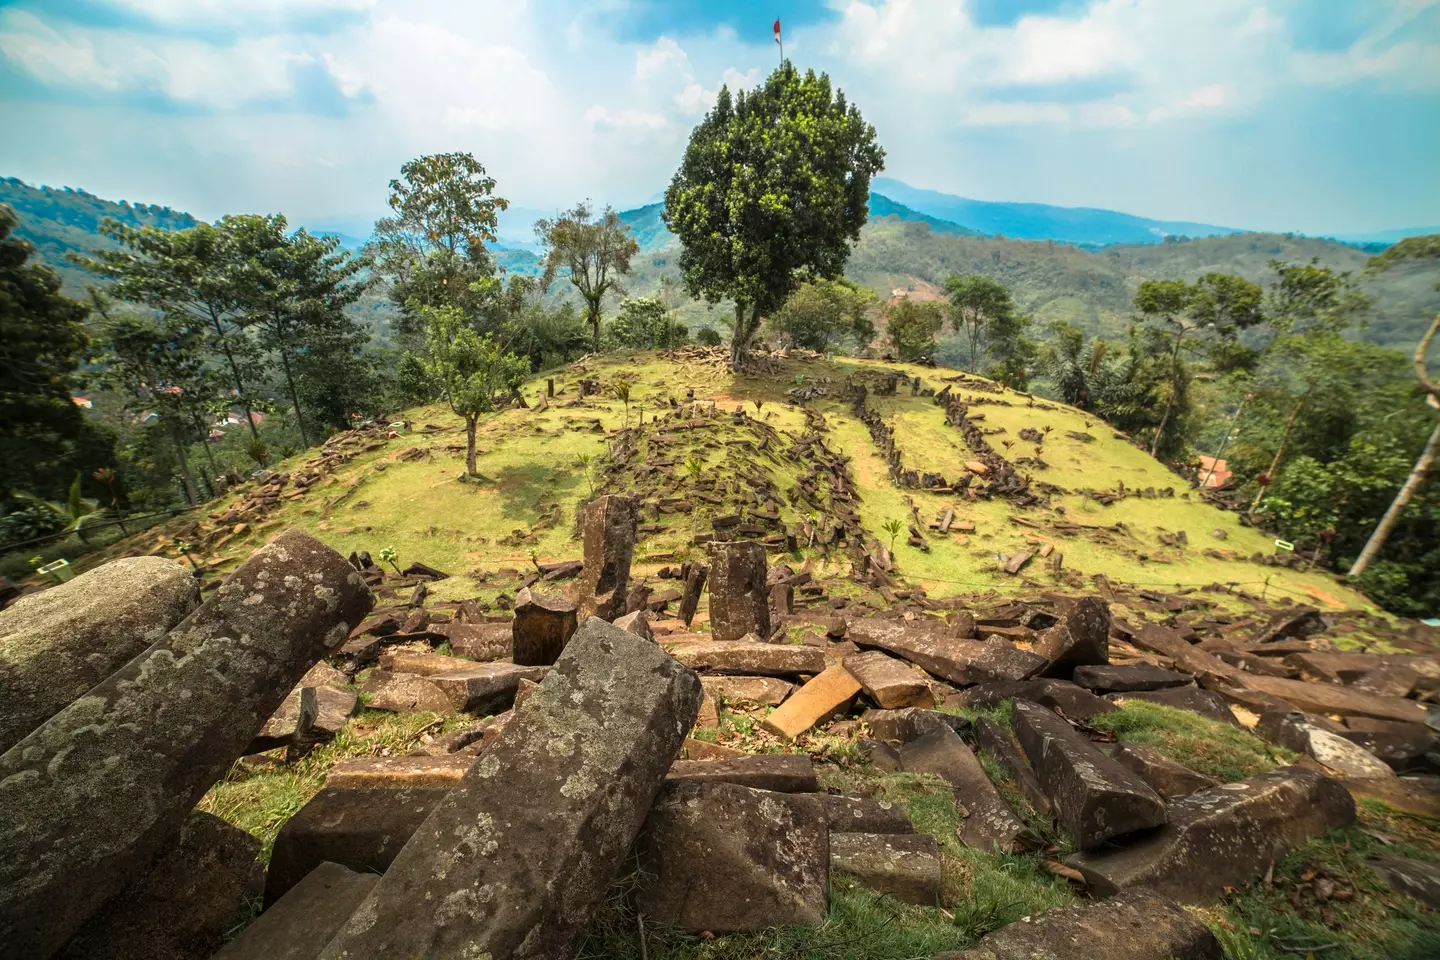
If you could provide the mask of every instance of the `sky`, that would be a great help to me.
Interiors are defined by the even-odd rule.
[[[498,181],[498,192],[526,214],[552,211],[586,198],[624,208],[654,199],[674,173],[688,136],[722,86],[755,86],[780,60],[770,22],[782,20],[786,55],[799,66],[827,72],[876,128],[887,153],[887,175],[916,186],[976,198],[1109,208],[1156,218],[1337,235],[1440,223],[1440,0],[596,0],[0,0],[0,173],[36,183],[81,187],[106,198],[163,203],[208,219],[235,212],[283,212],[299,223],[360,234],[384,209],[388,183],[405,160],[429,152],[471,151]]]

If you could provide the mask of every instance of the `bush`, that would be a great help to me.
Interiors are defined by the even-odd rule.
[[[696,341],[703,346],[718,346],[722,343],[722,339],[719,333],[714,329],[710,327],[703,327],[696,332]]]

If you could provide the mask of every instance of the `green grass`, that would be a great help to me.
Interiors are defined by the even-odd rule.
[[[1121,700],[1119,710],[1094,717],[1089,721],[1096,728],[1113,734],[1121,741],[1153,746],[1170,759],[1201,773],[1226,782],[1237,781],[1294,761],[1298,758],[1291,751],[1268,745],[1247,731],[1202,716],[1193,712],[1139,700]]]

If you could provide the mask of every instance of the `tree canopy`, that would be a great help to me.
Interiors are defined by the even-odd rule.
[[[601,348],[600,328],[602,301],[610,292],[623,293],[622,277],[630,271],[631,260],[639,252],[639,245],[614,209],[607,206],[599,217],[593,217],[587,201],[553,219],[542,219],[535,224],[536,234],[547,249],[545,263],[548,275],[563,269],[568,272],[568,278],[584,301],[587,322],[591,328],[593,349],[598,353]]]

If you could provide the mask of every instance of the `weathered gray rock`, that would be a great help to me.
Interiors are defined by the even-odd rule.
[[[991,681],[961,691],[956,701],[968,707],[983,708],[994,706],[1008,699],[1024,699],[1058,711],[1070,718],[1087,720],[1098,715],[1115,711],[1118,707],[1111,701],[1104,699],[1073,683],[1056,679],[1034,679],[1022,681]]]
[[[909,707],[934,708],[935,702],[929,679],[923,671],[903,661],[892,657],[881,651],[868,651],[847,656],[843,660],[845,668],[861,685],[866,695],[882,709],[896,709]]]
[[[777,707],[794,689],[794,685],[782,679],[771,677],[753,677],[726,675],[713,676],[703,676],[701,680],[707,695],[718,702],[747,701]]]
[[[1164,689],[1110,694],[1106,698],[1116,701],[1131,699],[1157,703],[1179,709],[1187,710],[1234,727],[1241,726],[1224,698],[1213,692],[1191,685]]]
[[[763,544],[755,541],[732,541],[710,543],[709,592],[710,596],[709,611],[711,634],[716,641],[734,641],[752,633],[764,639],[770,635],[770,621],[766,575],[767,563]]]
[[[1051,812],[1053,805],[1041,786],[1032,769],[1013,740],[1008,727],[1003,727],[982,716],[975,723],[973,728],[977,746],[991,754],[1004,768],[1037,813],[1044,815]]]
[[[0,612],[0,754],[7,749],[154,643],[195,608],[199,601],[199,587],[187,565],[159,557],[137,557],[114,560],[51,589],[26,595]]]
[[[1086,958],[1109,960],[1223,960],[1223,949],[1206,925],[1179,905],[1148,892],[1136,890],[1096,903],[1057,908],[1020,920],[986,936],[977,947],[962,952],[939,954],[934,960],[1066,960]]]
[[[191,813],[180,831],[177,842],[85,923],[83,930],[58,953],[60,960],[205,960],[218,949],[244,899],[257,893],[265,870],[258,860],[260,842],[244,831],[206,813]]]
[[[265,904],[274,903],[326,861],[363,873],[383,874],[409,839],[449,791],[448,787],[396,789],[325,787],[287,821],[276,836],[265,886]]]
[[[1073,683],[1099,693],[1121,693],[1135,691],[1150,691],[1182,686],[1192,683],[1194,679],[1191,675],[1163,669],[1147,663],[1132,663],[1132,664],[1077,667],[1073,674]]]
[[[1092,849],[1110,839],[1166,822],[1164,803],[1143,780],[1108,757],[1054,713],[1034,703],[1016,699],[1012,709],[1012,723],[1021,746],[1064,824],[1080,849]]]
[[[700,704],[700,681],[656,645],[592,617],[575,634],[543,683],[404,847],[379,884],[322,954],[323,960],[406,960],[435,956],[567,957],[632,845]]]
[[[866,618],[850,622],[846,638],[862,648],[880,649],[902,658],[936,676],[960,685],[967,685],[993,680],[1021,680],[1034,675],[1049,663],[1044,658],[1001,641],[985,642],[955,639],[946,634],[951,628],[940,622]]]
[[[532,592],[528,587],[517,592],[514,609],[512,659],[514,663],[528,666],[554,664],[577,628],[577,605],[562,596]]]
[[[915,832],[906,809],[900,805],[867,797],[816,793],[813,798],[819,803],[831,835],[845,833],[901,834]]]
[[[1368,859],[1367,865],[1381,875],[1395,891],[1411,896],[1433,909],[1440,910],[1440,865],[1403,858],[1384,858]]]
[[[1057,624],[1040,632],[1034,647],[1035,652],[1050,661],[1044,671],[1047,676],[1069,679],[1075,668],[1108,664],[1108,641],[1111,625],[1111,614],[1105,601],[1097,597],[1083,597],[1073,604]]]
[[[677,644],[671,647],[674,658],[692,669],[724,674],[757,675],[784,677],[819,674],[825,670],[827,665],[824,651],[804,645],[772,644],[744,641],[699,641]]]
[[[1270,622],[1253,637],[1252,643],[1259,644],[1268,643],[1290,638],[1302,638],[1317,635],[1324,632],[1327,627],[1325,620],[1316,608],[1310,606],[1302,605],[1275,615]]]
[[[45,723],[0,758],[0,941],[7,957],[45,958],[71,937],[102,902],[114,894],[174,836],[199,799],[228,770],[306,671],[328,651],[338,648],[371,606],[371,596],[360,576],[340,555],[302,532],[291,529],[251,557],[201,607],[150,648]]]
[[[289,890],[285,897],[273,904],[213,958],[213,960],[313,960],[371,891],[379,879],[378,875],[353,871],[336,863],[322,863]]]
[[[942,867],[939,845],[934,836],[923,834],[832,833],[829,837],[831,869],[848,873],[870,888],[906,903],[927,906],[938,905],[941,891]]]
[[[954,731],[947,728],[928,733],[900,748],[901,762],[905,771],[938,775],[952,786],[958,804],[968,813],[961,828],[961,839],[968,846],[987,851],[997,848],[1004,852],[1015,852],[1032,846],[1039,841],[1003,799],[989,779],[979,760]]]
[[[1286,767],[1242,781],[1209,788],[1168,803],[1166,825],[1123,848],[1077,854],[1066,861],[1084,874],[1093,892],[1103,896],[1134,887],[1144,887],[1183,903],[1205,903],[1220,897],[1226,887],[1238,887],[1258,877],[1283,854],[1326,830],[1347,825],[1355,820],[1355,802],[1341,783],[1309,768]]]
[[[435,684],[430,677],[384,671],[377,668],[359,686],[361,691],[369,695],[367,706],[371,709],[395,712],[433,712],[443,714],[453,714],[457,712],[448,695]]]
[[[776,792],[809,793],[817,791],[819,786],[811,758],[806,754],[755,754],[719,760],[676,760],[668,772],[668,779],[734,783],[752,788]]]
[[[498,713],[510,708],[514,701],[521,680],[542,681],[550,668],[546,666],[525,666],[501,662],[475,664],[464,670],[436,674],[426,678],[445,694],[455,711],[482,715]]]
[[[1115,761],[1138,775],[1165,801],[1218,785],[1219,781],[1191,769],[1166,757],[1153,747],[1141,744],[1123,744],[1118,744],[1111,756]]]
[[[625,608],[631,563],[636,539],[636,504],[631,498],[620,496],[602,496],[585,506],[581,520],[584,565],[578,580],[578,594],[581,598],[581,615],[611,620],[626,612]]]
[[[954,714],[919,708],[905,708],[896,710],[871,709],[864,712],[861,718],[876,739],[889,744],[903,745],[937,729],[951,729],[958,733],[968,729],[969,721]]]
[[[1323,727],[1302,712],[1272,709],[1262,714],[1255,728],[1255,732],[1269,742],[1309,756],[1330,769],[1355,777],[1384,777],[1393,775],[1392,769],[1361,746]]]
[[[816,925],[824,921],[828,900],[829,840],[824,819],[811,799],[751,789],[733,784],[680,781],[668,783],[656,801],[639,844],[642,884],[636,895],[637,905],[646,918],[682,927],[693,932],[729,933],[789,925]]]
[[[1341,734],[1385,763],[1398,773],[1423,772],[1435,766],[1426,755],[1440,748],[1440,739],[1424,724],[1404,724],[1372,720],[1366,721],[1352,717],[1348,724],[1350,729]]]
[[[1351,685],[1354,689],[1380,696],[1405,698],[1411,696],[1420,680],[1420,674],[1411,666],[1400,662],[1379,667],[1363,675]]]

